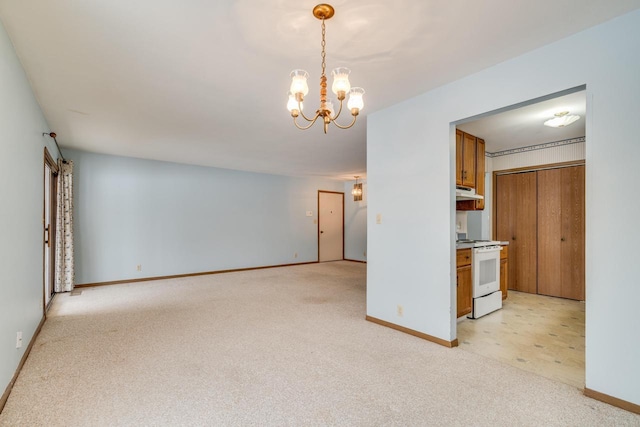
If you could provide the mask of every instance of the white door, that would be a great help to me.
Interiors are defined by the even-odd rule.
[[[344,193],[319,191],[318,200],[318,207],[319,217],[318,221],[319,239],[319,262],[342,260],[344,246],[343,242],[344,236]]]

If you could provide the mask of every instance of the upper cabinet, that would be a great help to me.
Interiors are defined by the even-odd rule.
[[[476,137],[456,129],[456,185],[472,188],[476,188]]]
[[[485,141],[470,134],[456,130],[456,185],[475,189],[477,195],[485,196]],[[484,199],[480,200],[470,200],[458,201],[456,204],[456,210],[484,210]]]

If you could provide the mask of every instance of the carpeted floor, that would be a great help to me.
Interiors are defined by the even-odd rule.
[[[371,426],[384,425],[565,426],[640,425],[639,416],[582,396],[578,389],[456,348],[447,348],[365,321],[365,264],[336,262],[85,289],[78,296],[57,295],[47,319],[0,418],[2,426],[249,425],[344,425]]]

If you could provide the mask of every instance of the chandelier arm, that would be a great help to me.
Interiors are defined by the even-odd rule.
[[[341,129],[346,129],[351,128],[355,123],[357,118],[354,114],[352,122],[348,125],[344,126],[339,124],[334,120],[332,118],[332,123],[336,126]]]
[[[301,116],[308,122],[315,122],[317,119],[319,115],[319,114],[317,111],[315,117],[311,119],[312,118],[308,118],[303,112],[301,107],[300,109],[300,102],[299,105],[299,110],[298,110]]]
[[[310,122],[307,126],[302,126],[298,125],[297,120],[296,122],[296,117],[293,117],[294,124],[298,129],[302,130],[306,130],[310,128],[315,123],[319,116],[319,114],[318,112],[312,120],[308,119],[305,117],[306,120]]]
[[[337,114],[336,113],[332,119],[333,120],[337,119],[340,115],[342,111],[343,107],[343,100],[340,100],[340,105]]]

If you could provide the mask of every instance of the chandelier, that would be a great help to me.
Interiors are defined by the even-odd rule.
[[[362,201],[362,193],[363,195],[362,183],[358,183],[359,176],[354,176],[355,180],[356,178],[356,182],[354,185],[351,193],[354,197],[354,201]]]
[[[296,69],[292,71],[290,75],[292,79],[287,107],[290,112],[296,127],[302,130],[309,129],[321,117],[324,125],[324,132],[326,135],[329,124],[332,123],[341,129],[347,129],[353,126],[360,111],[363,107],[364,88],[356,87],[351,88],[348,77],[350,73],[350,69],[342,67],[332,70],[333,81],[332,90],[340,103],[338,113],[335,113],[332,101],[327,99],[327,79],[325,75],[325,20],[330,19],[335,13],[334,8],[328,4],[319,4],[313,8],[313,15],[322,22],[322,50],[321,54],[322,60],[322,71],[320,81],[320,107],[312,118],[307,117],[303,112],[303,101],[309,90],[307,82],[309,75],[305,70]],[[348,91],[349,97],[347,105],[353,117],[351,123],[347,125],[341,125],[336,122],[342,111],[342,105]],[[300,115],[308,124],[301,127],[296,120]]]

